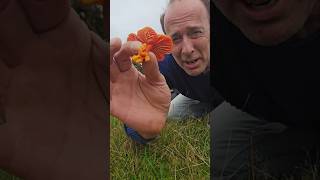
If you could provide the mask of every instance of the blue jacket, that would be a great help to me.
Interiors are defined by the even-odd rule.
[[[210,86],[210,73],[202,74],[198,76],[191,76],[186,73],[176,62],[171,54],[165,56],[163,61],[159,62],[159,67],[160,71],[164,76],[168,84],[171,89],[176,89],[183,95],[192,99],[198,100],[202,102],[206,102],[213,103],[214,107],[222,102],[222,98],[212,86]]]

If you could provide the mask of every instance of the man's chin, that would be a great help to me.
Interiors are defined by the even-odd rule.
[[[282,37],[280,38],[269,37],[267,36],[261,37],[261,36],[259,37],[248,37],[249,40],[253,43],[257,45],[263,46],[267,47],[274,46],[278,45],[286,41],[289,37],[287,38]]]
[[[185,70],[186,73],[190,76],[198,76],[204,73],[207,73],[207,71],[202,71],[204,70],[195,69],[197,70],[186,70],[188,71]]]
[[[286,41],[295,34],[293,31],[285,31],[282,29],[258,29],[258,28],[254,30],[250,32],[251,31],[243,31],[244,35],[253,43],[262,46],[275,46],[280,44]]]

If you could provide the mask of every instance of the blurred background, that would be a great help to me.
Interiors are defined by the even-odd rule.
[[[89,29],[95,32],[99,35],[104,39],[106,39],[106,36],[103,29],[103,10],[102,12],[103,7],[100,5],[95,5],[85,6],[80,3],[79,0],[71,0],[71,2],[72,6],[79,15],[84,22],[88,25]]]
[[[146,26],[150,26],[158,33],[163,33],[161,28],[160,21],[160,16],[163,12],[169,0],[110,0],[110,38],[115,37],[120,37],[122,41],[126,41],[127,35],[131,33],[136,33],[140,29]]]

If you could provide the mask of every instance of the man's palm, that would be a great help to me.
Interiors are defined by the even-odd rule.
[[[128,70],[121,72],[114,61],[111,65],[111,113],[129,126],[133,128],[147,137],[155,135],[151,132],[155,130],[157,131],[161,129],[164,125],[170,102],[170,91],[165,81],[164,77],[160,74],[154,54],[151,54],[151,61],[143,63],[143,66],[146,76],[141,73],[131,65],[130,59],[124,59],[125,63],[128,63]],[[119,67],[123,64],[118,63]],[[121,53],[126,53],[122,51]]]

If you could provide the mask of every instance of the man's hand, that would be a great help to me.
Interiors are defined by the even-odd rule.
[[[136,54],[141,43],[135,41],[125,43],[121,45],[121,40],[116,38],[111,40],[110,45],[110,75],[111,97],[111,114],[118,118],[130,127],[136,130],[145,138],[151,138],[159,134],[162,128],[164,127],[170,103],[170,91],[167,85],[164,77],[160,73],[155,55],[150,53],[151,60],[142,64],[145,76],[140,72],[131,64],[130,56]]]

